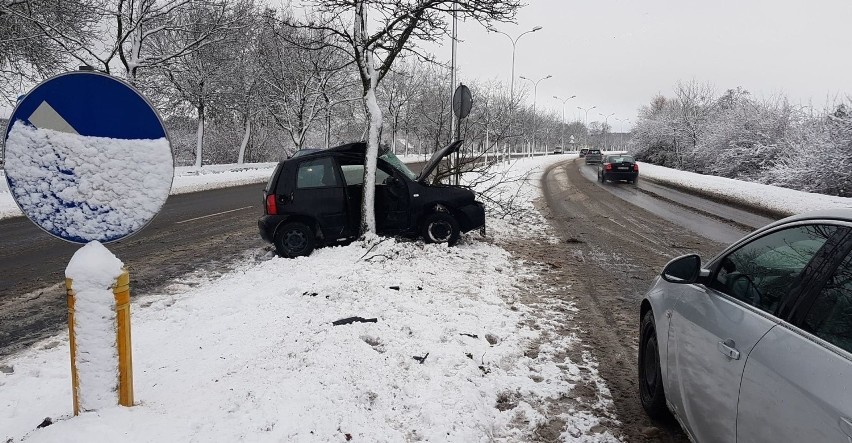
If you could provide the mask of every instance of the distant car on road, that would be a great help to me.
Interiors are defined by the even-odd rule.
[[[556,155],[564,153],[562,152],[564,151],[560,148],[556,148],[551,154]]]
[[[838,209],[794,216],[775,222],[744,237],[704,265],[695,254],[678,257],[667,264],[641,302],[638,371],[640,402],[651,417],[660,417],[672,411],[693,441],[790,442],[847,442],[852,436],[852,396],[848,387],[852,372],[852,209]]]
[[[602,183],[609,181],[626,181],[629,183],[635,183],[638,179],[639,170],[638,165],[632,156],[628,155],[621,154],[617,155],[606,155],[598,167],[598,181]]]
[[[585,164],[594,164],[602,162],[602,152],[598,149],[589,149],[585,155]]]
[[[359,236],[366,143],[353,143],[325,150],[297,155],[279,163],[263,191],[264,214],[258,221],[261,238],[275,245],[279,256],[290,257],[309,255],[317,246],[345,243]],[[426,180],[443,159],[459,149],[462,141],[457,141],[435,153],[424,166],[419,175],[414,173],[389,150],[382,150],[377,160],[375,206],[377,230],[380,235],[422,236],[425,242],[455,244],[461,233],[484,227],[485,219],[483,203],[476,201],[474,191],[457,186],[431,185]]]
[[[588,148],[582,148],[579,152],[579,157],[581,158],[585,157],[589,150]]]

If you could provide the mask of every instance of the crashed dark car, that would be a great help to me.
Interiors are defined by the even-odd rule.
[[[278,254],[284,257],[308,256],[316,247],[350,242],[359,236],[363,190],[363,177],[366,143],[352,143],[317,152],[298,156],[279,163],[263,192],[264,214],[258,221],[261,238],[275,245]],[[376,222],[378,234],[413,238],[422,237],[425,242],[455,244],[463,232],[483,228],[485,223],[484,205],[476,200],[474,191],[456,186],[428,184],[427,179],[443,159],[459,149],[462,141],[457,141],[436,152],[424,166],[420,174],[415,174],[391,152],[386,150],[380,152],[377,161],[375,203]]]

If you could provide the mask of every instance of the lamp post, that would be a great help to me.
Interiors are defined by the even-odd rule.
[[[532,139],[531,154],[534,155],[535,153],[535,140],[537,129],[536,99],[537,97],[537,87],[540,82],[547,79],[552,78],[552,75],[548,75],[543,77],[536,81],[530,79],[523,76],[521,76],[518,78],[530,81],[534,84],[534,90],[533,113],[533,132]]]
[[[514,117],[514,107],[515,109],[514,98],[515,62],[516,48],[517,44],[521,37],[527,34],[541,30],[542,26],[536,26],[531,29],[520,34],[516,38],[512,38],[509,34],[498,30],[495,28],[487,28],[491,32],[495,32],[506,36],[512,44],[512,58],[510,84],[510,99],[511,113],[509,123],[509,132],[511,136],[511,127]]]
[[[573,95],[563,100],[558,97],[554,95],[553,98],[554,98],[562,102],[562,115],[561,138],[561,148],[564,152],[565,148],[564,137],[565,113],[565,105],[567,101],[577,96]]]
[[[603,128],[601,129],[604,131],[604,137],[603,150],[606,150],[607,144],[607,132],[605,132],[607,130],[608,122],[608,118],[613,116],[616,113],[612,113],[608,115],[605,115],[601,113],[598,114],[605,117],[605,123]]]
[[[617,120],[622,123],[621,124],[621,129],[619,133],[619,136],[620,144],[622,148],[623,149],[625,142],[624,143],[625,125],[629,127],[630,119],[628,118],[621,119],[616,117],[615,120]]]
[[[588,135],[589,131],[588,129],[587,122],[588,112],[591,110],[596,108],[596,106],[593,106],[589,108],[585,108],[578,106],[577,108],[581,110],[585,111],[584,119],[583,122],[586,132],[584,139],[584,147],[588,148]]]
[[[515,62],[516,46],[519,39],[523,36],[527,34],[541,30],[543,28],[540,26],[535,26],[535,27],[518,35],[514,40],[509,34],[498,30],[495,28],[491,28],[487,29],[491,32],[494,32],[502,34],[508,37],[513,46],[512,53],[512,57],[510,87],[510,101],[513,102],[514,98],[514,84],[515,74],[514,76]]]

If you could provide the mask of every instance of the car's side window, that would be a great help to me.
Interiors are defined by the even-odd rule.
[[[837,228],[825,225],[805,225],[780,230],[759,238],[739,248],[726,256],[721,260],[718,271],[709,285],[715,289],[767,312],[774,313],[781,304],[793,284],[811,260]]]
[[[341,165],[342,172],[347,186],[356,185],[362,185],[363,183],[364,166],[359,164]],[[376,184],[381,184],[391,175],[379,168],[376,169]]]
[[[304,162],[299,165],[297,173],[297,188],[335,187],[339,185],[339,181],[334,168],[334,163],[332,158],[323,158]]]
[[[849,254],[829,279],[817,297],[805,317],[802,327],[808,331],[828,342],[833,344],[847,351],[852,353],[852,254]]]

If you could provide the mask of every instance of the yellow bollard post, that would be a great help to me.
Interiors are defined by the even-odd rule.
[[[68,313],[69,341],[70,345],[71,370],[72,384],[73,412],[75,416],[79,414],[78,390],[79,382],[77,374],[76,355],[76,345],[74,323],[75,294],[72,288],[72,279],[66,278],[65,282],[66,286]]]
[[[131,337],[129,273],[126,268],[118,278],[113,290],[116,306],[117,334],[117,341],[119,365],[119,384],[118,389],[120,405],[129,407],[133,405],[133,383]]]
[[[119,377],[117,389],[118,395],[118,404],[124,406],[132,406],[134,401],[133,390],[132,359],[130,315],[130,304],[129,273],[125,268],[112,288],[115,300],[116,324],[116,342],[118,354],[118,367]],[[66,286],[68,310],[69,339],[71,359],[73,410],[75,416],[79,414],[79,380],[77,372],[75,326],[74,316],[75,298],[72,279],[66,278]]]

